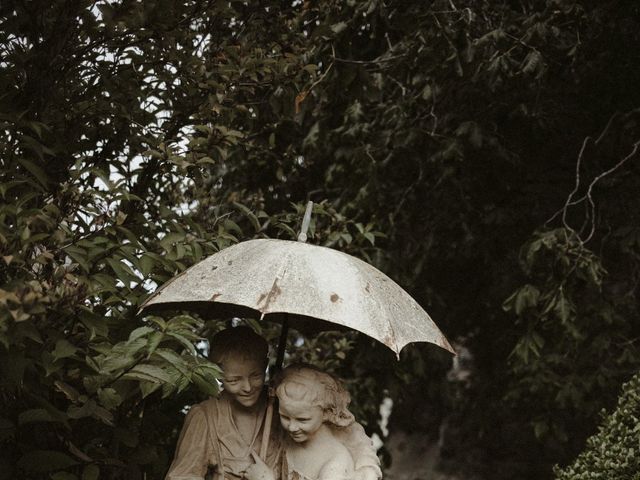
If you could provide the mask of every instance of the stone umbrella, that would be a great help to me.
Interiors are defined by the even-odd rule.
[[[260,319],[280,321],[283,325],[276,363],[277,368],[282,363],[288,326],[293,326],[302,331],[345,329],[356,330],[375,339],[393,350],[397,357],[404,346],[413,342],[430,342],[455,354],[448,341],[424,309],[403,289],[386,275],[366,262],[337,250],[305,243],[312,205],[309,201],[298,242],[273,239],[258,239],[246,241],[229,247],[197,263],[159,288],[140,308],[147,313],[164,310],[198,310],[217,316],[251,317],[259,315]],[[272,421],[269,411],[267,421]]]

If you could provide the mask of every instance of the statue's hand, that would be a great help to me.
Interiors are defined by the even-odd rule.
[[[255,463],[247,468],[244,473],[244,477],[248,480],[276,480],[273,472],[263,460],[254,452],[251,453],[253,459]]]
[[[379,477],[377,469],[369,467],[361,467],[355,471],[355,480],[379,480]]]

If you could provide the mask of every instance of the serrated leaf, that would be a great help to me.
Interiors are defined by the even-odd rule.
[[[199,390],[206,394],[213,396],[217,395],[219,392],[219,388],[216,382],[211,382],[208,378],[204,378],[200,373],[195,372],[192,377],[192,380]]]
[[[164,383],[171,382],[171,376],[161,368],[157,366],[148,364],[138,364],[122,377],[126,379],[148,381],[156,383]]]
[[[130,333],[129,337],[128,342],[132,342],[137,339],[150,333],[156,331],[152,327],[144,326],[137,328]]]
[[[193,356],[197,356],[197,351],[193,343],[183,335],[173,332],[167,332],[166,335],[175,339],[187,349]]]
[[[147,347],[147,358],[149,358],[154,352],[163,339],[165,333],[156,331],[150,335]]]
[[[163,348],[156,350],[155,355],[156,355],[164,360],[173,367],[175,368],[183,375],[190,376],[190,370],[189,365],[182,357],[172,350]]]

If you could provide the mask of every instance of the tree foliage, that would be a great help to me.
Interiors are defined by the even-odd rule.
[[[408,347],[397,365],[380,346],[364,338],[327,335],[308,341],[291,355],[327,366],[349,379],[360,416],[373,431],[380,397],[390,394],[396,400],[395,425],[434,430],[442,423],[442,467],[497,478],[550,478],[552,464],[570,461],[593,431],[601,408],[613,406],[617,389],[640,365],[637,289],[640,245],[638,214],[638,89],[639,6],[630,1],[535,0],[518,2],[424,1],[164,1],[57,1],[5,1],[0,8],[0,132],[0,196],[0,334],[3,467],[11,478],[160,478],[171,454],[183,406],[213,391],[218,372],[203,355],[200,341],[223,324],[189,315],[138,318],[137,308],[153,289],[197,261],[237,241],[258,236],[294,238],[306,199],[316,200],[310,239],[371,261],[408,289],[450,337],[475,355],[471,380],[447,382],[448,357],[429,348]]]
[[[585,451],[581,453],[574,463],[562,470],[556,469],[556,477],[560,480],[601,479],[633,479],[638,478],[640,470],[640,463],[638,455],[638,423],[640,411],[640,386],[637,374],[632,379],[623,385],[623,390],[615,410],[605,417],[598,429],[598,433],[588,439]]]

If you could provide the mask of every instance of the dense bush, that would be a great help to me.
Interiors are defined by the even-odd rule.
[[[556,469],[556,479],[561,480],[631,480],[640,478],[640,455],[638,455],[640,444],[640,375],[637,374],[624,385],[616,407],[612,412],[605,416],[601,424],[598,428],[598,433],[589,438],[585,449],[572,464],[563,469]]]

